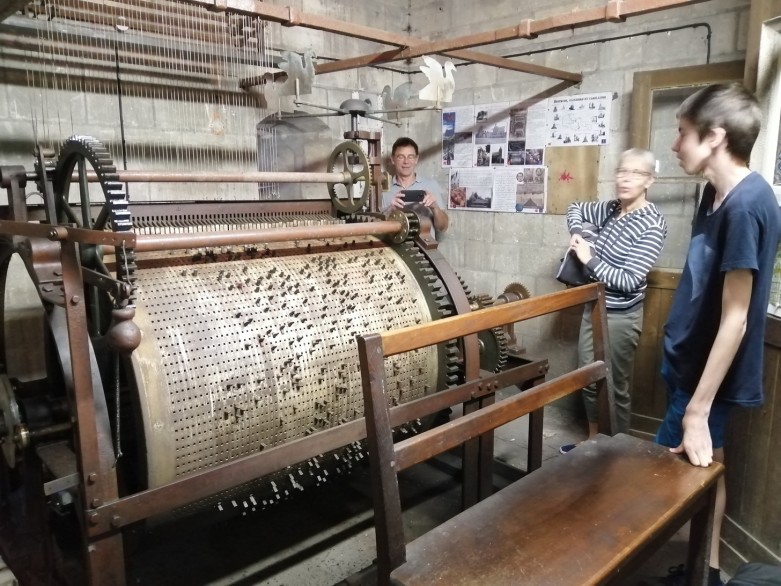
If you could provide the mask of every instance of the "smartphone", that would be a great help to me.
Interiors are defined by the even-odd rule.
[[[405,203],[419,203],[423,201],[425,194],[425,190],[402,190],[401,193],[404,194],[404,199]]]

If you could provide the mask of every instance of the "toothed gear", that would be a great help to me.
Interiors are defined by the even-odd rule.
[[[336,191],[336,183],[327,183],[327,190],[336,209],[343,213],[350,214],[357,212],[367,205],[371,189],[371,169],[366,156],[359,144],[351,141],[346,141],[337,146],[330,154],[326,170],[330,173],[339,171],[350,174],[350,183],[346,184],[346,198],[340,198]],[[360,181],[364,181],[360,196],[356,199],[353,193],[353,186]],[[359,166],[359,171],[354,171],[356,160]]]
[[[473,295],[468,298],[471,307],[473,311],[486,308],[493,305],[493,300],[490,295],[484,294],[476,294],[478,295]]]
[[[507,337],[504,331],[501,327],[496,327],[477,333],[481,348],[480,365],[481,369],[496,372],[500,372],[507,363],[508,353]],[[494,305],[494,300],[490,295],[484,294],[468,295],[470,306],[474,312],[490,307]]]
[[[48,176],[49,178],[55,169],[56,161],[50,156],[51,152],[40,151],[41,157],[35,156],[34,166],[36,177],[36,185],[39,193],[43,194],[47,191],[44,182]],[[41,162],[43,162],[43,169],[41,166]]]
[[[53,185],[58,214],[62,222],[65,217],[83,227],[98,230],[109,228],[116,232],[132,232],[133,225],[124,186],[119,180],[116,167],[108,150],[97,139],[87,136],[72,136],[64,141],[54,172]],[[74,170],[82,159],[90,165],[96,174],[106,201],[95,220],[90,219],[88,226],[83,226],[83,222],[73,212],[68,204],[68,196]],[[128,247],[117,247],[115,250],[117,279],[130,285],[132,292],[128,303],[132,305],[134,292],[135,272],[136,268],[134,250]],[[82,194],[81,209],[90,206],[89,195]]]
[[[405,259],[407,265],[415,275],[418,282],[425,286],[424,295],[431,310],[436,319],[447,317],[455,315],[455,305],[449,293],[429,260],[420,250],[415,242],[411,240],[407,240],[393,247],[401,257]],[[464,366],[461,354],[456,341],[448,341],[443,346],[443,350],[440,354],[440,367],[442,374],[440,378],[440,388],[445,386],[450,387],[462,383],[464,378]]]
[[[516,295],[521,299],[527,299],[531,297],[531,293],[527,287],[522,284],[517,282],[514,282],[507,285],[504,290],[504,293],[510,293]]]

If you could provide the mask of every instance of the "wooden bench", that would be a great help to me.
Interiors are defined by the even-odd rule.
[[[660,446],[626,435],[600,435],[541,467],[405,545],[397,473],[595,382],[605,406],[607,333],[603,286],[595,284],[513,303],[410,328],[358,337],[370,457],[377,547],[377,572],[379,584],[432,585],[482,584],[488,586],[507,584],[552,585],[604,584],[621,579],[691,519],[688,563],[690,584],[706,584],[716,484],[724,469],[718,462],[707,468],[696,467]],[[506,324],[536,317],[593,301],[595,362],[395,444],[390,424],[399,418],[384,396],[384,358]],[[480,380],[467,381],[462,387],[480,388],[496,384],[498,375],[484,375]]]

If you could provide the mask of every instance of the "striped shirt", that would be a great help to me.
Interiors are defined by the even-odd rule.
[[[644,298],[647,285],[647,275],[660,255],[667,232],[666,221],[654,204],[649,202],[645,206],[627,214],[619,219],[620,201],[616,200],[592,202],[574,202],[568,206],[566,217],[570,234],[580,234],[583,230],[583,224],[587,222],[601,227],[594,243],[594,255],[587,265],[596,280],[603,282],[606,288],[606,305],[609,310],[625,311],[637,307]]]

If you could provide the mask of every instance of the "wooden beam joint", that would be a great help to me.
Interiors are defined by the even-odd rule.
[[[226,12],[228,7],[227,4],[227,0],[212,0],[212,4],[206,8],[212,12]]]
[[[625,22],[626,17],[622,16],[621,7],[623,0],[609,0],[606,6],[606,12],[605,17],[606,21],[618,23]]]
[[[518,24],[517,29],[517,33],[518,37],[526,39],[532,39],[537,38],[538,35],[532,31],[532,23],[535,22],[531,19],[524,19]]]
[[[282,22],[282,25],[288,27],[298,26],[302,24],[301,16],[300,12],[296,9],[291,6],[287,7],[288,17],[286,21]]]

